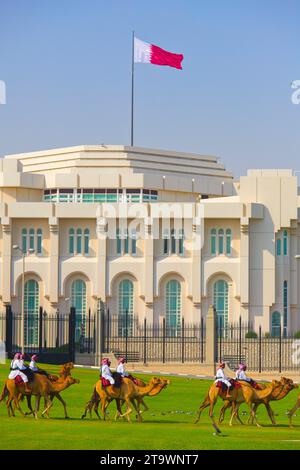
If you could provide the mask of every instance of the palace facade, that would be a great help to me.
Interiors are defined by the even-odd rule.
[[[0,160],[0,303],[2,310],[10,303],[14,312],[21,312],[22,272],[25,265],[24,312],[38,315],[40,305],[48,314],[65,313],[74,305],[78,317],[84,319],[88,311],[96,312],[100,302],[115,315],[135,315],[159,323],[164,316],[168,324],[175,326],[183,316],[186,322],[196,322],[206,315],[210,305],[214,303],[220,324],[236,322],[239,318],[276,336],[279,326],[285,334],[300,330],[300,276],[298,255],[300,251],[299,209],[300,205],[296,178],[291,170],[250,170],[236,182],[216,157],[133,147],[97,145],[65,148],[7,156]]]

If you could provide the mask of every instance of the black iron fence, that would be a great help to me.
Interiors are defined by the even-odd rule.
[[[261,372],[266,371],[300,371],[300,341],[291,336],[284,335],[280,328],[278,328],[277,335],[272,337],[268,334],[263,333],[260,326],[257,332],[253,330],[252,325],[243,323],[240,317],[238,324],[230,324],[225,327],[221,327],[217,326],[217,359],[226,361],[234,369],[238,367],[239,363],[245,362],[249,370]]]
[[[75,308],[71,308],[69,314],[63,314],[58,311],[54,315],[50,315],[40,307],[38,315],[25,313],[22,319],[22,314],[13,312],[10,306],[7,305],[5,314],[0,314],[0,340],[4,341],[8,357],[11,358],[15,352],[21,350],[24,342],[24,351],[26,355],[38,354],[40,362],[54,363],[59,364],[70,361],[75,361],[75,353],[83,353],[94,354],[96,346],[96,325],[95,316],[89,311],[84,320],[76,314]]]
[[[180,323],[172,324],[168,324],[164,317],[160,323],[151,323],[146,320],[140,321],[138,318],[127,313],[121,316],[115,315],[111,315],[108,310],[102,319],[103,345],[103,352],[108,353],[112,352],[118,355],[123,355],[129,362],[160,362],[164,363],[169,362],[188,362],[201,363],[205,362],[205,328],[203,322],[195,324],[186,323],[183,318]]]

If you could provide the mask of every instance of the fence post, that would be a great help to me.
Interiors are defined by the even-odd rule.
[[[144,322],[144,365],[146,365],[147,361],[147,322],[145,317]]]
[[[281,373],[282,367],[282,356],[281,358],[282,350],[282,328],[280,323],[279,336],[279,373]]]
[[[182,330],[181,334],[182,332],[181,338],[182,336],[182,363],[184,363],[185,343],[184,344],[185,338],[185,325],[184,318],[182,318]]]
[[[204,333],[203,329],[204,325],[203,318],[201,315],[201,321],[200,325],[201,331],[200,330],[201,344],[201,363],[205,362],[204,361]]]
[[[259,329],[259,373],[261,373],[262,369],[262,328],[260,324]]]
[[[6,305],[6,324],[5,341],[7,356],[8,358],[12,358],[12,349],[13,337],[12,339],[13,331],[13,321],[12,310],[11,305]]]
[[[59,309],[57,309],[56,314],[56,348],[60,347],[59,346],[59,333],[60,335],[59,324],[60,319],[59,316]]]
[[[239,365],[242,361],[241,353],[242,345],[242,319],[240,315],[239,318]]]
[[[106,340],[106,344],[107,352],[109,352],[110,342],[110,311],[108,308],[107,313],[107,323]]]
[[[72,362],[76,361],[75,360],[75,337],[76,317],[76,312],[75,307],[71,307],[70,309],[69,322],[69,360]]]
[[[41,354],[43,347],[43,309],[40,305],[39,310],[39,353]]]
[[[128,351],[128,309],[126,309],[125,314],[125,359],[127,363]]]
[[[166,338],[166,320],[164,316],[163,321],[163,356],[162,360],[163,358],[163,363],[165,363],[165,354]]]
[[[91,333],[91,310],[89,307],[88,318],[88,354],[90,354],[90,349]]]
[[[213,305],[211,305],[208,310],[206,322],[206,365],[211,368],[213,374],[215,374],[215,368],[217,357],[217,348],[216,315],[216,311]]]

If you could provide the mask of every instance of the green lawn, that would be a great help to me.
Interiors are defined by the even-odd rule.
[[[73,375],[81,380],[80,385],[74,385],[62,393],[68,405],[70,420],[64,420],[62,406],[56,401],[51,411],[51,419],[42,419],[36,420],[31,416],[24,418],[17,413],[15,418],[8,418],[5,404],[0,402],[0,449],[94,449],[98,450],[125,449],[131,450],[174,449],[300,449],[300,409],[298,417],[294,418],[294,429],[288,429],[286,411],[294,405],[299,390],[295,390],[286,398],[279,402],[272,402],[278,424],[276,428],[271,426],[264,409],[261,407],[258,412],[258,418],[263,427],[234,425],[232,428],[228,426],[228,416],[225,424],[221,425],[222,433],[220,437],[213,435],[214,431],[205,409],[200,424],[193,425],[195,413],[209,386],[209,381],[171,377],[171,385],[156,397],[145,398],[151,410],[144,414],[144,423],[129,423],[121,421],[115,422],[113,418],[115,413],[115,403],[110,406],[109,420],[105,422],[96,418],[80,420],[85,403],[89,398],[97,378],[97,370],[74,369]],[[0,379],[1,389],[8,372],[8,366],[0,365]],[[241,412],[247,412],[247,407],[241,407]],[[48,366],[52,371],[56,366]],[[241,419],[246,420],[245,414]],[[21,406],[26,409],[25,403]]]

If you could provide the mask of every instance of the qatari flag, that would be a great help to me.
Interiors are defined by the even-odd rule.
[[[157,46],[143,41],[135,37],[134,40],[134,63],[149,63],[164,66],[168,66],[179,69],[182,69],[181,63],[184,57],[182,54],[178,54],[167,51]]]

